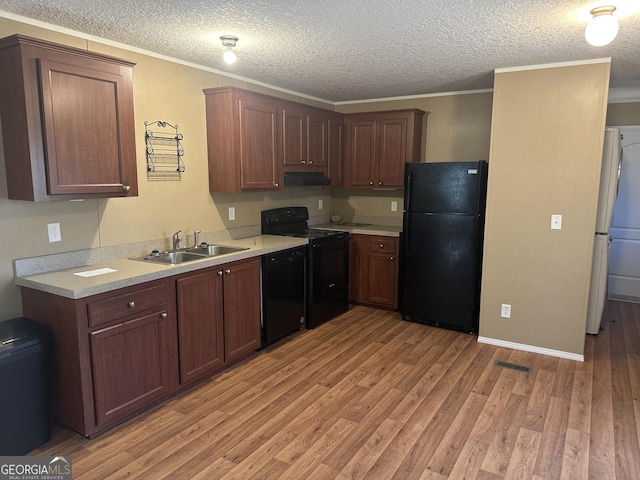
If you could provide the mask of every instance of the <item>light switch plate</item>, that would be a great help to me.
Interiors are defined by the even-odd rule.
[[[321,210],[323,209],[323,200],[321,199],[319,199],[318,204],[318,209]]]
[[[230,221],[235,220],[235,207],[229,207],[228,212],[229,219]]]
[[[397,208],[398,206],[397,201],[392,201],[391,204],[391,211],[395,212],[396,210],[397,212]]]

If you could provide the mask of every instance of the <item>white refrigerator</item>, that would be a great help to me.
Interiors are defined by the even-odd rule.
[[[600,326],[607,295],[609,245],[611,240],[609,229],[611,223],[615,201],[617,195],[621,161],[621,136],[618,128],[605,128],[603,159],[600,182],[598,208],[596,222],[592,272],[586,327],[586,333],[591,334],[598,334]]]

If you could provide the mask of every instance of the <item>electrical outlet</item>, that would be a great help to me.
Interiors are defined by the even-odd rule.
[[[318,205],[319,210],[322,210],[323,208],[323,201],[324,200],[320,199],[319,198]]]
[[[58,223],[49,223],[51,224],[47,224],[48,235],[48,239],[50,243],[53,242],[60,242],[61,240],[61,235],[60,224]]]
[[[562,215],[561,215],[553,214],[555,215],[551,215],[551,229],[556,229],[558,230],[562,229]]]
[[[392,201],[391,204],[391,211],[395,212],[396,210],[397,212],[397,208],[398,206],[397,201]]]
[[[236,220],[235,219],[235,207],[229,207],[228,212],[228,217],[230,221]]]
[[[501,317],[506,318],[510,318],[511,316],[511,305],[509,304],[502,304],[501,307]]]

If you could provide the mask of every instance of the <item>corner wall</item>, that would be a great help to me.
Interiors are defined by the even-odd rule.
[[[496,71],[494,86],[493,109],[480,319],[480,341],[518,346],[534,346],[533,350],[579,358],[583,356],[596,209],[607,103],[610,62],[605,62],[510,71]],[[562,230],[550,230],[551,214],[563,214]],[[501,304],[511,304],[511,318],[501,318]]]

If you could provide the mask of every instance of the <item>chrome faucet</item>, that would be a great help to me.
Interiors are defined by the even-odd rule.
[[[199,236],[202,230],[198,229],[194,231],[194,247],[198,248],[197,247],[199,246]]]
[[[180,231],[175,232],[172,237],[173,243],[173,248],[174,250],[178,250],[180,247],[180,242],[182,239],[183,238],[178,235],[180,234],[182,230],[178,230]]]

